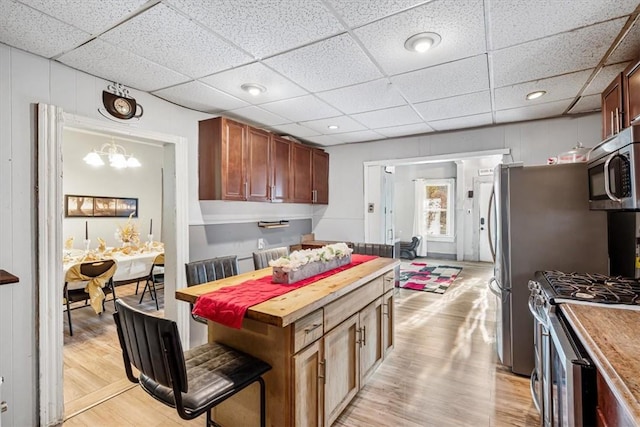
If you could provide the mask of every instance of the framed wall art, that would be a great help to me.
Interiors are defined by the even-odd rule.
[[[107,197],[97,196],[72,195],[65,195],[65,217],[127,217],[131,216],[137,218],[138,216],[138,198],[132,198]]]

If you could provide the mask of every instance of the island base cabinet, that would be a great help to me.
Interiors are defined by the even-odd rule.
[[[323,426],[324,407],[323,400],[325,382],[323,340],[319,340],[293,356],[293,371],[294,403],[293,414],[296,426],[320,427]]]
[[[395,316],[394,309],[394,304],[395,300],[394,295],[394,290],[390,290],[383,295],[382,310],[382,339],[383,357],[386,357],[393,348],[395,343],[394,338],[394,327],[395,329],[394,320]]]
[[[364,386],[366,382],[382,361],[383,355],[383,351],[382,346],[383,342],[382,315],[382,298],[378,298],[377,300],[370,304],[362,310],[359,315],[360,324],[359,328],[360,370],[360,387]]]
[[[325,335],[324,340],[325,355],[324,364],[325,389],[324,394],[324,410],[325,426],[330,426],[350,402],[359,390],[359,314],[355,314]]]

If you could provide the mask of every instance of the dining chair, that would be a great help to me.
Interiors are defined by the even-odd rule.
[[[386,244],[362,243],[352,243],[353,254],[374,255],[383,257],[394,258],[395,256],[395,246]]]
[[[195,261],[185,264],[187,286],[192,286],[201,284],[237,275],[239,271],[237,255],[226,256]],[[208,319],[192,314],[192,318],[198,322],[206,324]]]
[[[277,259],[281,257],[289,255],[289,249],[286,247],[278,247],[276,248],[266,249],[261,251],[253,252],[254,269],[257,270],[269,267],[269,261]]]
[[[183,352],[176,322],[169,319],[160,318],[135,309],[118,299],[117,311],[113,314],[120,344],[127,378],[132,382],[139,384],[144,391],[161,402],[176,409],[178,414],[182,419],[191,420],[206,412],[206,426],[219,426],[212,419],[212,408],[254,383],[258,381],[260,388],[260,426],[265,427],[265,385],[262,375],[272,369],[270,365],[261,360],[222,344],[214,343],[204,344]],[[140,372],[138,378],[133,374],[132,365]]]
[[[157,294],[157,289],[156,285],[164,285],[164,271],[165,257],[164,253],[163,253],[156,256],[153,262],[143,290],[142,294],[138,303],[142,303],[145,293],[149,288],[149,293],[152,299],[155,300],[156,310],[160,310],[159,309]],[[156,272],[155,269],[162,269],[162,272]]]
[[[85,301],[84,307],[88,306],[87,301],[91,299],[91,294],[87,291],[88,287],[92,281],[102,289],[103,297],[101,304],[102,312],[105,308],[105,294],[112,293],[114,302],[114,310],[116,297],[115,288],[113,284],[113,275],[116,270],[116,262],[111,259],[79,263],[71,267],[65,275],[65,281],[63,291],[69,326],[69,330],[70,336],[73,336],[73,331],[71,317],[71,303]],[[72,283],[82,283],[82,288],[73,288]]]

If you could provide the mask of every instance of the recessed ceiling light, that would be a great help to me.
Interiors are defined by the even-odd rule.
[[[526,95],[526,99],[529,100],[533,100],[541,97],[546,94],[546,91],[540,90],[542,91],[535,91],[530,93]]]
[[[339,126],[337,125],[328,125],[328,127],[327,125],[328,129],[334,130],[339,128]]]
[[[404,45],[407,50],[414,52],[423,53],[430,49],[434,48],[440,43],[441,39],[440,35],[430,32],[424,32],[413,35],[406,40]]]
[[[258,84],[252,83],[249,83],[241,85],[241,89],[242,89],[247,92],[253,96],[257,96],[266,91],[265,87]]]

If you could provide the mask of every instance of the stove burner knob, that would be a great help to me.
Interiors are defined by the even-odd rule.
[[[528,284],[528,288],[530,291],[537,290],[541,287],[540,286],[538,282],[531,280],[529,280]]]

